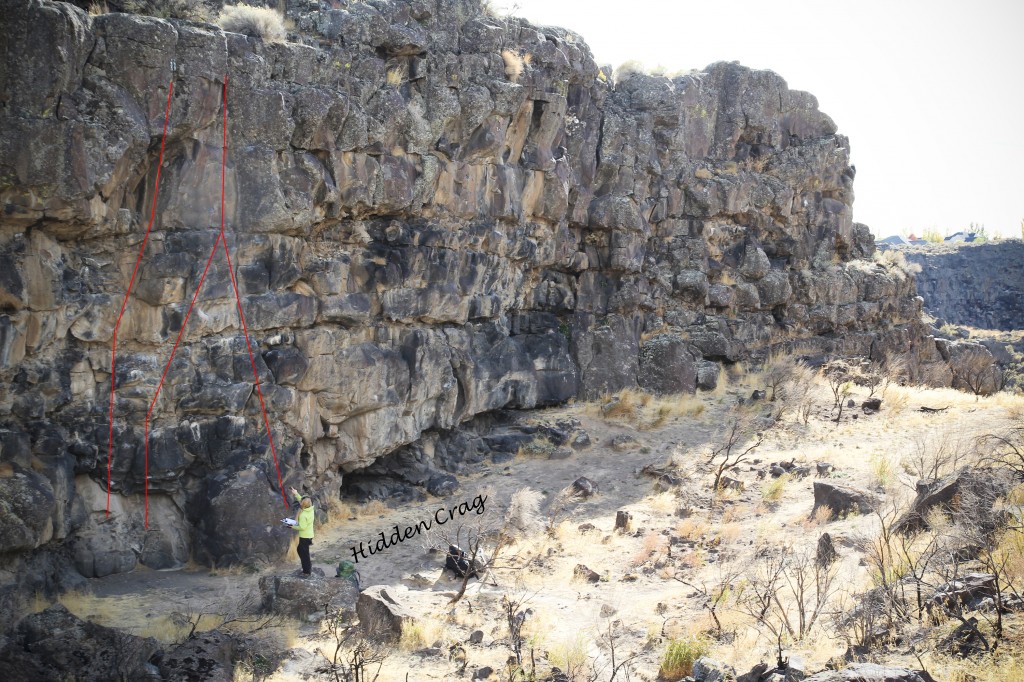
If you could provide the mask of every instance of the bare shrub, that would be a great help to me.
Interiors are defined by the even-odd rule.
[[[615,69],[614,76],[614,82],[620,83],[635,75],[644,74],[645,69],[642,63],[636,60],[628,60]]]
[[[724,440],[706,455],[707,463],[712,466],[715,476],[712,489],[718,491],[722,476],[728,471],[734,469],[747,460],[764,441],[764,434],[757,431],[755,422],[751,415],[736,410],[727,421],[724,427]]]
[[[252,37],[259,38],[267,42],[283,42],[286,36],[283,18],[279,13],[269,8],[257,7],[242,3],[235,5],[226,5],[222,10],[216,23],[226,31],[243,34]]]
[[[837,424],[840,422],[845,404],[853,385],[851,374],[845,363],[837,362],[830,364],[825,371],[825,377],[834,398],[834,409],[838,411],[834,420]]]
[[[741,595],[737,597],[738,607],[773,637],[779,667],[785,667],[788,661],[782,657],[784,641],[801,641],[811,634],[837,590],[835,579],[838,570],[836,561],[824,566],[816,561],[815,551],[799,552],[788,546],[776,547],[762,546],[755,553],[756,560],[748,573],[748,582]]]
[[[798,362],[790,355],[780,354],[774,354],[767,359],[761,377],[769,401],[774,402],[780,397],[781,389],[790,382]]]
[[[952,473],[964,465],[972,462],[975,458],[975,440],[967,435],[964,423],[951,426],[947,426],[936,432],[931,432],[915,437],[909,453],[902,458],[901,463],[903,470],[918,480],[934,480]]]

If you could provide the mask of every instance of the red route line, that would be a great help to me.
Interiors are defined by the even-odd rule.
[[[148,488],[149,432],[149,423],[151,415],[161,391],[167,374],[172,363],[174,355],[182,337],[196,301],[223,234],[223,231],[216,239],[186,315],[183,321],[159,383],[155,394],[145,418],[145,472],[144,476],[145,484],[145,527],[148,528]]]
[[[228,271],[231,279],[248,352],[253,372],[255,385],[267,433],[284,506],[288,509],[288,503],[285,493],[270,426],[265,407],[258,374],[250,342],[239,293],[231,261],[225,233],[225,171],[227,148],[227,106],[226,97],[228,81],[228,77],[225,73],[223,92],[223,109],[224,113],[222,167],[221,200],[221,237],[228,266]]]
[[[159,189],[159,183],[167,131],[173,86],[173,77],[169,84],[169,89],[165,115],[165,119],[155,182],[153,205],[150,220],[135,263],[128,288],[123,301],[113,333],[112,346],[112,354],[110,378],[111,384],[110,409],[108,444],[108,479],[106,509],[106,517],[110,512],[111,476],[112,446],[113,442],[113,420],[115,396],[115,372],[117,333],[125,310],[154,221]]]
[[[221,225],[220,232],[214,244],[188,310],[182,324],[145,419],[145,526],[148,530],[148,496],[149,424],[150,418],[179,344],[219,244],[223,242],[225,255],[249,355],[262,414],[266,427],[283,502],[287,509],[288,504],[279,467],[268,417],[266,412],[258,375],[246,325],[240,297],[230,257],[225,230],[225,185],[227,142],[227,106],[226,101],[227,75],[225,75],[223,94],[223,107],[224,113],[222,159],[221,206]]]

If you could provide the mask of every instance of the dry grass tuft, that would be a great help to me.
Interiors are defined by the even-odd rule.
[[[441,619],[416,619],[409,623],[404,624],[399,642],[399,648],[404,651],[410,652],[429,647],[445,640],[446,628]]]
[[[650,532],[644,536],[643,543],[641,547],[632,558],[631,565],[635,566],[639,566],[649,561],[656,562],[663,557],[667,553],[669,544],[667,537],[657,533]]]
[[[242,3],[235,5],[226,5],[222,10],[216,23],[226,31],[242,34],[269,42],[284,42],[286,35],[283,18],[281,14],[269,8],[257,7]]]
[[[526,68],[529,62],[519,52],[509,49],[504,49],[501,54],[505,67],[505,73],[509,80],[516,83]]]
[[[710,529],[710,525],[706,519],[695,517],[689,517],[679,522],[675,528],[675,532],[684,539],[691,540],[697,540],[706,535]]]
[[[762,498],[765,503],[775,503],[781,501],[787,482],[791,479],[787,473],[782,475],[765,483],[762,489]]]
[[[548,649],[548,662],[564,671],[582,671],[589,659],[588,654],[588,642],[586,636],[581,633],[577,633],[562,640],[554,642]],[[577,677],[580,682],[586,678]],[[572,682],[578,682],[574,678]]]
[[[697,635],[670,640],[663,654],[659,670],[659,679],[671,681],[676,681],[692,674],[693,670],[693,664],[700,658],[708,654],[710,647],[707,640]]]

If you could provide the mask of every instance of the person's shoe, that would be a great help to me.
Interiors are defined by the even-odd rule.
[[[304,572],[300,573],[299,577],[303,579],[308,579],[312,576],[310,575],[312,574]]]

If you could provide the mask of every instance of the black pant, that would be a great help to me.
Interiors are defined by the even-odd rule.
[[[309,575],[311,571],[310,546],[312,542],[312,538],[300,538],[298,543],[297,552],[300,558],[303,573]]]

